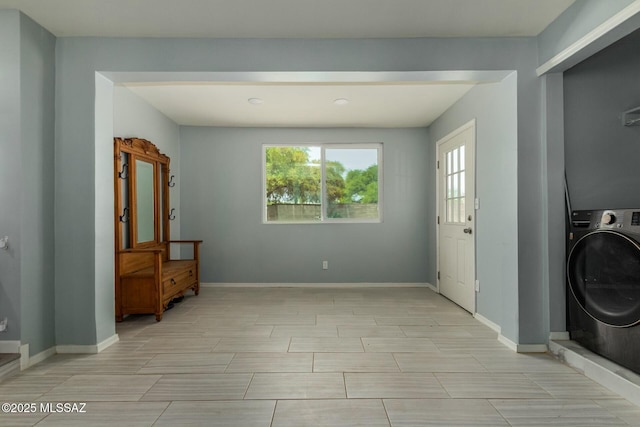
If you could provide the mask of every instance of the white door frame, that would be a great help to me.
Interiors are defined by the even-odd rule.
[[[437,141],[436,144],[436,197],[435,216],[437,221],[436,228],[436,290],[440,294],[440,278],[437,276],[440,268],[440,229],[438,219],[440,212],[442,189],[441,185],[440,172],[437,166],[441,153],[441,146],[449,140],[454,137],[470,128],[473,128],[471,143],[473,146],[473,158],[472,156],[474,175],[476,175],[476,119],[474,118],[451,132]],[[477,230],[476,211],[475,205],[476,201],[475,188],[473,188],[474,194],[474,207],[473,224],[472,228],[474,231],[473,238],[475,248],[476,245],[476,235],[475,231]],[[474,283],[473,302],[473,310],[472,315],[475,315],[477,308],[477,297]],[[473,264],[474,266],[474,279],[477,278],[477,256],[474,256]]]

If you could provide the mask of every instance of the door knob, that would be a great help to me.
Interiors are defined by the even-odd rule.
[[[470,228],[467,228],[463,229],[463,232],[467,234],[472,234],[472,228],[468,227]]]

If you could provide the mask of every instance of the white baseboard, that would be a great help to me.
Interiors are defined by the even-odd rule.
[[[499,334],[501,334],[501,326],[497,324],[480,314],[476,312],[474,315],[475,318],[486,326],[493,330]]]
[[[54,346],[39,353],[33,356],[28,358],[28,362],[26,367],[21,367],[21,369],[25,369],[27,368],[35,365],[56,354],[56,347]]]
[[[29,344],[24,344],[20,346],[20,370],[23,370],[29,367]]]
[[[517,353],[544,353],[548,351],[548,348],[546,344],[517,344],[500,333],[498,337],[498,341],[513,351]]]
[[[200,286],[204,288],[229,288],[236,287],[283,288],[319,288],[367,288],[406,287],[426,287],[436,290],[430,283],[233,283],[211,282],[203,282]]]
[[[95,345],[60,345],[56,346],[56,352],[60,354],[94,354],[98,353],[102,351],[111,345],[119,341],[119,338],[117,334],[115,334],[99,343]]]
[[[0,353],[11,353],[16,354],[20,353],[20,349],[21,343],[20,341],[15,340],[13,341],[0,341]]]
[[[563,332],[550,332],[549,339],[550,341],[555,340],[567,341],[571,339],[570,338],[569,332],[565,331]]]
[[[433,291],[433,292],[438,293],[439,293],[437,286],[435,286],[430,283],[425,283],[425,286]]]

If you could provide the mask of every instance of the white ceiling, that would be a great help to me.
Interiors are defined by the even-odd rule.
[[[575,0],[134,0],[0,0],[0,8],[19,9],[57,36],[252,38],[393,38],[416,37],[491,37],[536,36]],[[397,82],[361,82],[357,84],[336,81],[330,83],[280,81],[276,83],[183,82],[137,83],[126,86],[177,123],[187,125],[234,126],[362,127],[420,127],[428,125],[473,87],[474,81],[452,80]],[[263,105],[251,105],[246,100],[253,97],[264,99]],[[339,106],[332,102],[337,98],[348,98],[350,104]]]
[[[124,84],[132,91],[177,123],[184,125],[209,126],[259,127],[426,127],[474,86],[472,82],[464,83],[377,84],[226,84],[222,83],[156,84]],[[255,106],[247,101],[251,98],[260,98],[264,103]],[[348,99],[349,103],[345,105],[335,105],[335,99]]]

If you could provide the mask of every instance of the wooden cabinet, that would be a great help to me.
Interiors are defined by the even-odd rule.
[[[115,280],[116,320],[121,322],[126,314],[155,314],[158,322],[173,299],[183,296],[186,291],[191,290],[198,296],[200,284],[199,240],[169,240],[170,231],[169,190],[169,157],[159,152],[156,146],[147,140],[136,138],[114,138],[115,164],[114,174],[115,190],[115,226],[116,269]],[[172,245],[191,245],[191,257],[187,259],[172,259],[170,252]]]

